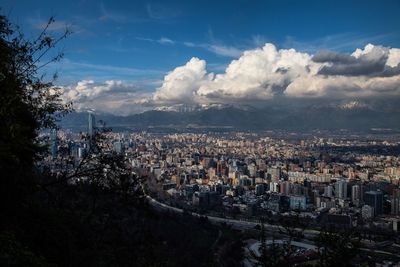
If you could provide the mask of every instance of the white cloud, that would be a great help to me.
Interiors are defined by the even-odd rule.
[[[216,74],[207,71],[206,61],[195,57],[189,60],[185,65],[177,67],[165,75],[159,87],[153,92],[144,92],[135,84],[112,80],[97,84],[94,80],[83,80],[72,86],[64,87],[64,99],[75,102],[75,107],[82,108],[92,108],[103,111],[126,114],[146,110],[160,105],[171,104],[190,104],[235,103],[257,101],[271,99],[275,97],[299,98],[348,98],[386,96],[400,96],[400,49],[367,44],[363,49],[356,49],[351,55],[325,51],[318,54],[314,60],[312,54],[299,52],[293,49],[278,49],[272,44],[268,43],[260,48],[244,51],[238,59],[232,60],[222,73]],[[353,68],[358,68],[363,71],[356,72]]]
[[[221,101],[225,99],[268,99],[273,97],[275,93],[274,90],[279,90],[283,91],[286,84],[292,81],[298,77],[303,76],[310,72],[316,75],[319,65],[313,62],[310,55],[298,52],[293,49],[285,50],[277,50],[275,46],[271,44],[267,44],[262,48],[246,51],[243,54],[238,60],[233,60],[226,69],[225,73],[216,75],[212,73],[207,74],[205,61],[193,57],[186,65],[177,68],[166,76],[163,85],[157,90],[154,100],[161,100],[195,102],[204,102],[216,100]]]
[[[181,43],[185,46],[190,47],[194,47],[201,48],[220,56],[236,58],[241,56],[243,52],[244,51],[235,47],[222,45],[220,44],[200,43],[186,42]]]
[[[151,94],[144,92],[142,92],[136,85],[116,80],[109,80],[102,83],[97,83],[92,80],[81,80],[75,85],[63,87],[62,89],[64,93],[63,97],[66,102],[73,102],[74,107],[76,110],[89,109],[93,109],[105,112],[127,115],[126,114],[141,112],[145,109],[144,105]]]
[[[178,67],[169,73],[164,77],[164,81],[161,87],[155,92],[154,96],[154,100],[164,102],[178,102],[182,101],[189,102],[194,102],[196,97],[196,91],[205,83],[211,81],[213,77],[213,73],[207,74],[206,67],[206,62],[197,58],[193,58],[183,66]]]
[[[205,96],[212,95],[216,92],[231,98],[266,99],[273,97],[275,93],[274,90],[283,89],[287,83],[299,76],[304,75],[310,71],[317,72],[318,69],[314,66],[310,56],[306,54],[298,52],[292,49],[288,50],[277,50],[275,46],[271,44],[267,44],[262,48],[247,51],[237,60],[233,60],[228,66],[224,74],[220,74],[216,76],[212,83],[199,89],[199,94]]]
[[[219,45],[213,45],[207,44],[209,45],[205,45],[206,49],[218,55],[230,57],[237,57],[241,55],[243,51],[234,47]]]
[[[366,97],[392,95],[396,95],[400,96],[400,76],[386,77],[374,77],[370,78],[365,76],[358,77],[340,76],[331,76],[326,77],[318,75],[318,76],[301,77],[290,84],[284,92],[286,96],[293,97],[337,97],[341,98],[350,97]]]
[[[136,37],[136,39],[140,41],[144,41],[154,43],[158,43],[164,45],[172,45],[176,43],[175,41],[169,38],[165,37],[161,37],[160,39],[156,39],[141,37]]]
[[[261,48],[246,51],[236,60],[231,61],[224,73],[215,75],[206,71],[206,62],[197,58],[192,58],[186,65],[178,67],[166,76],[162,86],[158,88],[154,96],[154,101],[168,101],[177,103],[234,102],[245,100],[255,100],[270,99],[277,95],[292,97],[364,97],[380,95],[399,95],[400,91],[399,75],[394,68],[400,63],[399,49],[376,46],[369,44],[363,49],[358,49],[351,55],[344,55],[340,58],[346,58],[346,62],[340,63],[340,70],[351,69],[350,65],[360,60],[359,66],[364,62],[370,64],[363,68],[364,72],[344,73],[320,75],[320,71],[324,68],[332,68],[336,66],[331,62],[314,62],[311,54],[299,52],[293,49],[284,49],[278,50],[273,44],[267,43]],[[384,60],[385,69],[370,76],[365,74],[370,69],[377,68],[375,62],[380,62]],[[342,55],[338,54],[337,58]]]
[[[400,49],[396,48],[393,48],[389,50],[389,53],[388,58],[386,64],[387,65],[391,67],[395,67],[399,65],[397,64],[400,64]]]
[[[170,39],[165,37],[162,37],[157,41],[161,44],[172,44],[176,43],[174,41]]]

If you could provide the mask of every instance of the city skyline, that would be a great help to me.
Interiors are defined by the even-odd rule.
[[[399,97],[399,76],[400,48],[399,30],[395,27],[400,23],[397,14],[400,9],[398,1],[386,1],[382,4],[374,1],[352,2],[296,2],[292,1],[276,2],[241,1],[210,3],[206,2],[173,2],[168,3],[143,1],[127,2],[103,2],[81,1],[68,3],[62,7],[57,3],[42,1],[38,4],[21,1],[6,1],[2,8],[32,36],[45,26],[47,18],[54,15],[56,20],[48,29],[57,36],[67,26],[74,32],[64,43],[65,57],[59,64],[54,64],[46,69],[47,75],[58,70],[60,77],[56,84],[64,88],[64,100],[73,102],[77,110],[95,109],[102,112],[126,115],[177,104],[197,105],[246,103],[251,105],[282,98],[297,101],[305,99],[343,99],[351,101],[366,98]]]
[[[0,8],[0,122],[0,266],[228,266],[232,267],[285,266],[357,266],[400,267],[400,45],[400,1],[245,1],[104,1],[84,0],[64,2],[50,1],[4,0]]]

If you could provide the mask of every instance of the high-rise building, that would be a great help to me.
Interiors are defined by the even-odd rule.
[[[120,141],[116,141],[118,142],[114,142],[113,147],[114,145],[114,151],[118,154],[123,154],[124,152],[124,146],[122,142]]]
[[[324,196],[327,197],[332,197],[333,195],[333,187],[330,185],[329,185],[325,187],[324,190]]]
[[[367,220],[372,218],[374,215],[374,211],[373,207],[372,207],[368,205],[364,205],[361,210],[361,212],[362,218]]]
[[[53,159],[57,157],[58,148],[58,144],[57,131],[56,129],[52,129],[50,133],[51,149],[51,154]]]
[[[335,185],[335,196],[340,199],[344,199],[347,198],[347,182],[345,180],[341,179],[342,180],[338,180]]]
[[[94,138],[96,124],[95,126],[95,117],[93,113],[89,112],[88,117],[88,134],[90,139]]]
[[[351,197],[352,203],[358,206],[360,202],[360,198],[361,194],[360,185],[353,185],[352,188]]]
[[[86,148],[82,147],[78,147],[78,158],[83,159],[81,158],[85,157],[86,153]]]
[[[391,198],[391,214],[394,215],[399,216],[400,214],[400,189],[394,189],[393,192],[393,194]]]
[[[290,191],[290,185],[289,181],[282,181],[280,184],[280,193],[281,193],[285,195],[289,195]]]
[[[383,195],[381,191],[369,191],[365,193],[364,200],[365,204],[370,206],[373,208],[374,212],[374,216],[377,216],[383,213]]]

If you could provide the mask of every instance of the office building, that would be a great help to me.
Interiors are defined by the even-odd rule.
[[[361,190],[359,185],[353,185],[351,189],[352,189],[351,196],[352,203],[357,206],[358,206],[360,202]]]
[[[365,204],[370,206],[373,208],[374,212],[373,211],[375,217],[383,213],[383,195],[381,191],[369,191],[365,193],[364,200]]]
[[[335,185],[335,196],[340,199],[344,199],[347,198],[347,182],[345,180],[341,179],[342,180],[338,180]]]
[[[391,214],[394,215],[399,216],[400,214],[400,189],[394,189],[393,192],[393,194],[391,198]]]

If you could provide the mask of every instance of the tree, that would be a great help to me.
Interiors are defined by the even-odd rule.
[[[327,229],[323,229],[317,237],[315,241],[318,248],[319,260],[319,266],[354,266],[354,262],[355,257],[359,255],[359,250],[360,246],[361,238],[360,234],[353,230],[339,231],[335,231]]]
[[[56,118],[71,109],[71,104],[64,104],[61,100],[61,90],[53,85],[56,75],[49,81],[45,81],[45,77],[39,74],[40,70],[51,62],[59,61],[64,54],[58,53],[52,57],[48,58],[49,52],[62,40],[67,37],[70,33],[67,29],[63,34],[56,38],[48,34],[47,29],[54,22],[54,18],[50,18],[47,25],[35,40],[27,40],[17,27],[11,24],[5,16],[0,15],[0,87],[1,91],[0,106],[0,172],[2,177],[0,182],[1,210],[12,212],[28,196],[35,190],[36,186],[33,173],[34,162],[44,149],[38,138],[39,131],[45,128],[55,127]]]
[[[11,265],[15,266],[22,265],[46,265],[46,260],[29,249],[19,238],[24,231],[23,223],[28,223],[21,220],[21,216],[25,216],[31,209],[32,197],[34,193],[38,191],[38,176],[35,171],[35,161],[41,157],[46,150],[38,136],[40,131],[46,128],[56,127],[56,120],[71,109],[71,104],[64,104],[61,100],[61,89],[52,85],[57,75],[52,76],[47,82],[44,75],[40,75],[41,69],[50,63],[58,61],[62,58],[63,53],[56,53],[53,57],[49,54],[58,43],[70,34],[68,29],[58,37],[49,35],[47,29],[54,22],[54,18],[50,18],[46,26],[36,39],[28,41],[15,25],[11,24],[5,16],[0,15],[0,88],[1,92],[0,103],[0,215],[0,233],[1,237],[0,248],[0,265]]]
[[[285,266],[286,262],[287,251],[285,249],[275,242],[275,238],[273,235],[271,244],[268,247],[267,242],[266,233],[265,229],[264,220],[263,217],[260,222],[261,226],[260,231],[260,242],[259,253],[251,251],[251,256],[256,262],[259,266],[268,267],[281,266]]]

